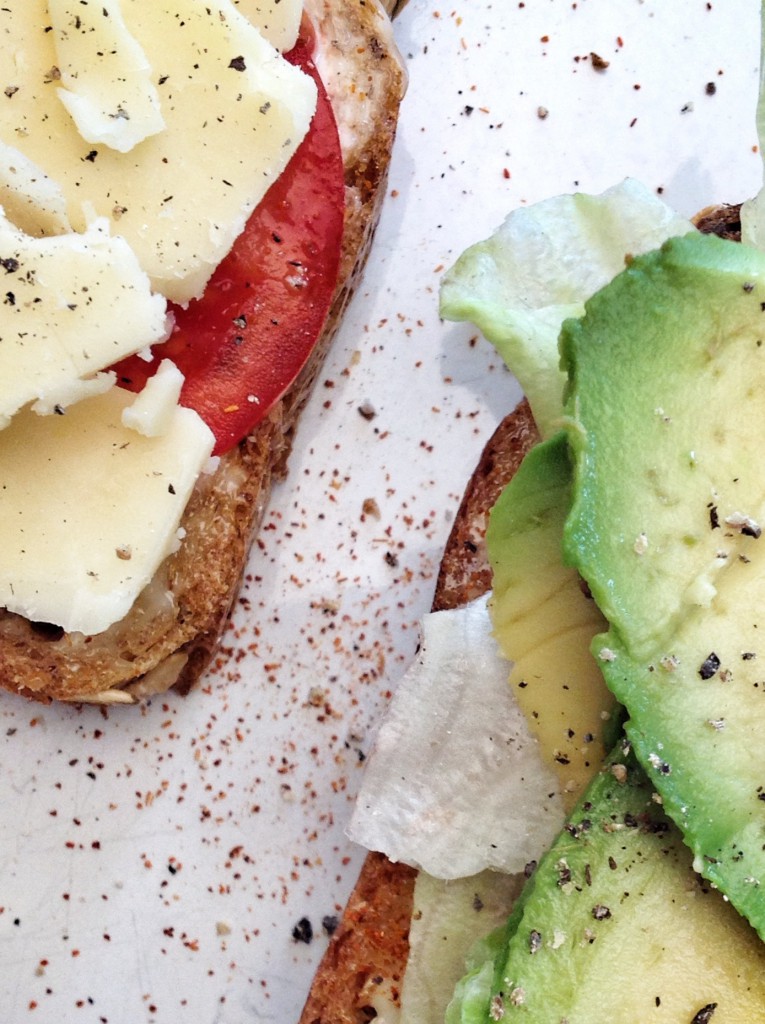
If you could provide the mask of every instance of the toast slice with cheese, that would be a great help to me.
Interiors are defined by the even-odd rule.
[[[306,0],[305,10],[314,27],[317,40],[316,63],[326,87],[340,131],[345,177],[346,204],[340,270],[332,307],[320,339],[299,378],[266,419],[236,447],[223,456],[215,473],[201,476],[180,523],[186,537],[176,552],[168,557],[127,615],[102,633],[90,636],[31,621],[16,614],[0,610],[0,687],[35,700],[129,704],[174,687],[186,693],[203,673],[218,645],[243,574],[249,549],[261,521],[273,479],[284,474],[296,424],[365,264],[381,208],[406,74],[394,40],[389,14],[399,5],[391,0],[384,6],[376,0]]]

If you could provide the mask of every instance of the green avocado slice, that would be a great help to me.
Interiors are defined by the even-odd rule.
[[[560,345],[569,376],[567,399],[568,433],[575,464],[572,508],[564,530],[565,557],[583,576],[612,628],[593,645],[609,686],[628,711],[627,730],[640,759],[693,852],[696,869],[714,882],[765,937],[765,737],[765,548],[760,525],[765,516],[765,464],[758,449],[765,430],[765,253],[701,234],[671,240],[658,251],[639,259],[589,302],[584,318],[564,324]]]
[[[458,986],[446,1016],[447,1024],[488,1024],[492,1021],[522,1021],[526,1024],[649,1024],[738,1024],[762,1020],[765,1003],[765,945],[717,891],[692,871],[691,855],[655,797],[654,789],[632,755],[619,744],[602,772],[594,780],[560,836],[538,864],[503,932],[496,933],[484,947],[484,963],[476,963]]]
[[[585,597],[578,574],[562,562],[562,529],[570,506],[572,473],[565,433],[560,432],[532,448],[492,509],[486,536],[487,552],[493,573],[490,609],[495,638],[510,663],[509,679],[515,698],[539,744],[540,755],[556,770],[567,810],[572,808],[620,733],[620,714],[590,648],[593,637],[608,627],[594,601]]]

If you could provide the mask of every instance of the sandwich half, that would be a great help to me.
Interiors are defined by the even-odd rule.
[[[215,470],[200,475],[180,522],[181,543],[164,561],[126,615],[99,632],[67,631],[54,623],[33,620],[8,610],[0,611],[0,687],[34,700],[130,704],[173,687],[187,693],[204,671],[217,646],[240,583],[249,549],[261,520],[272,480],[284,473],[296,424],[364,265],[380,212],[406,74],[394,40],[389,14],[397,5],[376,0],[306,0],[303,15],[313,46],[312,57],[329,98],[340,138],[345,198],[339,265],[331,306],[318,339],[300,373],[260,423],[220,457]]]

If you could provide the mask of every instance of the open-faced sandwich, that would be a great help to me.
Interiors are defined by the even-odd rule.
[[[129,703],[173,686],[185,691],[200,677],[221,636],[274,475],[282,473],[297,419],[366,257],[379,213],[405,78],[387,12],[378,0],[223,0],[86,4],[35,0],[0,11],[3,62],[0,260],[3,277],[0,366],[0,528],[3,538],[0,602],[0,687],[35,699]]]
[[[765,1020],[765,937],[762,652],[764,474],[758,452],[763,420],[765,291],[761,197],[750,205],[705,210],[692,223],[677,217],[648,190],[629,180],[599,196],[567,195],[512,213],[493,237],[469,249],[442,280],[441,311],[446,318],[472,320],[497,347],[524,388],[526,399],[492,437],[467,491],[442,563],[433,615],[425,624],[419,662],[398,689],[372,754],[349,834],[372,850],[307,1002],[302,1023],[384,1020],[461,1023],[522,1020],[535,1024],[717,1024]],[[503,669],[485,645],[490,634],[512,667]]]

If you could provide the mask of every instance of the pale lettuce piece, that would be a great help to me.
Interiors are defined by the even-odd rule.
[[[378,733],[347,833],[352,840],[443,879],[466,877],[490,868],[516,873],[555,837],[565,818],[557,777],[543,760],[507,682],[508,665],[499,655],[492,633],[486,598],[457,610],[432,613],[423,621],[423,644],[417,660],[400,683]]]
[[[443,881],[420,871],[415,884],[412,921],[409,937],[409,956],[401,996],[400,1024],[442,1024],[456,985],[466,974],[466,965],[490,963],[477,985],[481,992],[484,1007],[491,991],[494,955],[505,947],[505,941],[493,940],[495,930],[504,925],[525,881],[524,876],[485,871],[471,878]]]
[[[492,343],[524,389],[542,436],[549,436],[560,424],[565,377],[559,366],[558,337],[563,319],[582,316],[585,301],[624,268],[625,259],[657,248],[668,238],[694,230],[692,223],[674,212],[649,189],[634,179],[627,179],[599,195],[576,194],[559,196],[511,212],[493,236],[468,248],[442,279],[439,310],[444,319],[473,322]]]

